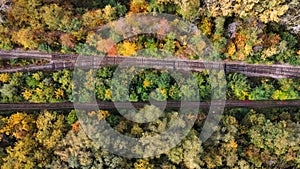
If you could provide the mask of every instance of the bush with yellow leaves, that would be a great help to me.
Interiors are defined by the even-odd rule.
[[[29,115],[25,113],[21,113],[17,112],[10,116],[2,119],[2,120],[4,123],[5,124],[3,128],[1,128],[0,133],[4,133],[4,134],[13,136],[18,139],[22,139],[23,138],[30,132],[32,132],[34,127],[35,121],[32,115]]]
[[[16,33],[12,34],[12,41],[14,42],[22,45],[24,49],[34,49],[38,47],[38,43],[36,37],[36,35],[33,29],[29,28],[23,28],[19,30]]]
[[[283,16],[288,9],[289,8],[287,4],[286,5],[287,0],[270,0],[266,1],[256,0],[238,0],[234,1],[230,0],[205,0],[206,11],[207,10],[209,14],[209,15],[214,17],[219,16],[231,16],[235,14],[241,18],[248,19],[254,17],[258,18],[259,19],[265,23],[267,23],[271,21],[279,22],[280,20],[280,16]]]
[[[82,16],[83,26],[87,27],[88,28],[92,28],[103,25],[104,24],[112,20],[116,19],[117,15],[117,11],[115,7],[110,7],[112,6],[108,5],[105,7],[106,8],[93,10],[88,11]]]
[[[33,115],[29,115],[25,113],[15,113],[8,117],[3,119],[4,125],[1,129],[0,132],[6,134],[11,135],[17,138],[17,140],[14,145],[6,148],[7,156],[3,158],[4,163],[1,165],[1,169],[29,169],[37,167],[40,168],[44,168],[52,162],[54,148],[55,148],[68,128],[66,126],[66,122],[63,114],[58,114],[55,112],[44,111],[35,119]]]
[[[118,49],[118,53],[123,56],[130,56],[138,54],[136,52],[138,49],[137,45],[134,43],[127,41],[125,41],[118,46],[119,47]]]
[[[170,13],[175,13],[175,12],[179,14],[185,19],[189,21],[194,21],[199,18],[200,15],[202,10],[201,5],[201,1],[197,0],[158,0],[154,1],[151,1],[149,5],[149,11],[156,11]]]
[[[148,2],[145,0],[133,0],[131,1],[130,2],[130,12],[133,13],[138,13],[147,12],[148,8]]]
[[[7,73],[1,73],[0,76],[0,82],[7,83],[9,81],[10,77],[11,76]]]

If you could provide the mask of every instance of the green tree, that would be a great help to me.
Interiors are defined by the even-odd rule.
[[[48,4],[50,5],[45,5],[40,8],[41,17],[43,21],[47,26],[48,29],[53,30],[57,30],[60,26],[62,24],[61,22],[65,14],[64,13],[65,10],[57,4]]]
[[[287,125],[287,122],[283,120],[283,121],[273,123],[268,120],[264,124],[252,126],[248,132],[249,138],[250,136],[250,141],[254,146],[260,150],[261,154],[260,159],[256,162],[254,157],[250,156],[250,160],[258,167],[262,165],[266,167],[276,167],[283,168],[287,167],[288,163],[292,162],[297,164],[296,159],[292,157],[288,158],[287,154],[295,153],[299,151],[294,147],[300,144],[299,138],[295,132],[299,129],[295,126],[296,124],[290,121],[291,125]]]
[[[202,155],[203,151],[201,144],[199,141],[197,131],[196,131],[192,129],[186,137],[182,140],[180,144],[170,150],[167,154],[168,157],[170,161],[178,165],[181,165],[187,168],[194,169],[200,169],[203,162],[199,157]]]
[[[17,87],[16,89],[13,85],[9,84],[5,84],[1,87],[0,91],[2,99],[2,102],[15,102],[19,100],[20,100],[16,95],[17,91]]]
[[[242,100],[246,100],[248,97],[248,93],[250,89],[250,85],[249,85],[247,77],[241,74],[233,73],[235,74],[230,74],[228,77],[228,87],[230,91],[234,94],[229,96],[232,97]]]
[[[9,28],[4,25],[5,24],[0,23],[0,49],[9,50],[13,48],[13,45],[11,41],[11,37]]]

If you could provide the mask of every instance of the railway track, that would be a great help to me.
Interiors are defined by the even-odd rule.
[[[120,56],[110,57],[103,57],[102,59],[98,59],[101,57],[85,56],[87,57],[80,57],[81,60],[79,61],[80,65],[76,65],[77,66],[97,68],[100,68],[104,66],[116,65],[120,64],[126,60],[127,64],[137,65],[146,67],[163,68],[176,69],[180,69],[194,71],[200,71],[206,69],[212,69],[223,70],[227,73],[231,73],[236,72],[245,74],[249,76],[257,76],[277,78],[300,78],[300,66],[280,65],[250,64],[239,62],[218,62],[195,60],[169,59],[146,58],[144,57],[124,57]],[[0,58],[28,58],[43,59],[51,61],[47,64],[43,65],[30,65],[16,68],[0,69],[0,73],[24,72],[33,71],[57,71],[63,69],[72,69],[74,68],[78,55],[72,54],[53,54],[38,52],[29,52],[7,51],[0,51]]]
[[[228,100],[224,103],[226,108],[271,108],[294,107],[300,107],[300,100],[273,101],[244,101],[232,100]],[[0,111],[15,111],[36,110],[41,110],[46,109],[50,110],[73,109],[74,107],[73,103],[69,102],[64,102],[60,103],[20,103],[4,104],[0,104]],[[133,108],[130,106],[134,106],[136,108],[141,108],[150,103],[144,102],[137,102],[133,103],[123,102],[118,102],[118,108]],[[206,109],[211,106],[211,102],[185,102],[186,108],[196,108],[198,107]],[[115,102],[109,102],[99,101],[98,104],[99,109],[115,109]],[[181,105],[181,102],[177,101],[167,101],[166,108],[180,109]],[[89,103],[82,103],[77,106],[85,109],[89,109],[93,105]],[[222,106],[224,105],[223,101],[214,100],[214,106]],[[157,106],[161,103],[156,103]]]

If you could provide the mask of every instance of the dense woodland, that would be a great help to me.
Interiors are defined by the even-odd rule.
[[[250,168],[299,168],[299,144],[300,140],[299,135],[299,123],[300,113],[299,109],[264,109],[260,110],[246,109],[231,109],[226,111],[215,133],[205,142],[200,144],[198,137],[207,114],[204,110],[200,110],[194,127],[184,139],[175,147],[168,152],[155,157],[144,159],[129,159],[115,155],[101,149],[101,147],[88,138],[77,120],[75,111],[63,112],[58,111],[54,112],[47,111],[37,112],[5,112],[12,115],[2,117],[1,120],[1,164],[3,169],[12,168],[110,168],[134,168],[138,169],[151,168],[241,168],[245,169]],[[80,112],[87,113],[91,118],[95,117],[98,121],[105,120],[116,130],[124,134],[127,134],[133,137],[145,137],[163,131],[173,118],[177,118],[178,114],[171,110],[167,110],[162,117],[146,125],[132,122],[114,112],[101,110],[97,112]],[[139,111],[150,111],[154,113],[160,110],[152,106],[147,106]]]
[[[8,50],[16,48],[21,48],[29,50],[37,49],[43,51],[57,51],[65,53],[87,53],[90,46],[86,44],[92,41],[91,37],[99,27],[109,22],[134,13],[139,13],[152,12],[173,14],[193,23],[209,38],[213,45],[219,53],[220,57],[226,60],[246,61],[252,63],[289,63],[293,65],[300,64],[300,60],[299,13],[298,13],[300,6],[298,0],[280,0],[264,1],[242,0],[234,1],[224,0],[220,1],[196,0],[189,1],[167,0],[144,0],[120,1],[116,0],[94,1],[86,1],[72,0],[68,1],[54,0],[4,0],[2,3],[1,17],[3,21],[0,25],[0,49]],[[168,35],[162,42],[154,38],[137,38],[123,41],[110,50],[107,54],[134,55],[140,48],[148,48],[152,49],[156,48],[163,49],[180,54],[184,45],[178,44],[172,35]]]
[[[121,41],[110,48],[103,50],[107,41],[97,35],[97,30],[108,23],[133,14],[150,12],[173,14],[196,25],[209,39],[217,52],[218,57],[225,61],[235,61],[252,63],[300,65],[300,5],[298,0],[139,0],[68,0],[0,0],[0,50],[34,50],[49,52],[92,55],[121,56],[139,56],[139,51],[146,48],[145,57],[150,56],[161,58],[157,51],[164,50],[184,59],[201,59],[201,56],[188,52],[186,44],[182,43],[171,33],[159,38],[156,34],[135,36]],[[158,156],[144,159],[130,159],[115,155],[102,149],[86,135],[78,119],[77,114],[84,114],[98,121],[106,120],[117,132],[133,137],[146,137],[164,131],[171,122],[179,116],[176,110],[165,109],[162,117],[147,124],[134,123],[125,118],[115,110],[103,110],[87,112],[75,110],[64,110],[49,111],[45,110],[22,112],[6,111],[0,113],[0,161],[1,169],[27,169],[54,168],[71,169],[126,168],[144,169],[159,168],[165,169],[186,168],[190,169],[207,168],[228,168],[243,169],[266,168],[300,168],[300,107],[296,108],[260,109],[226,109],[213,135],[205,142],[199,142],[199,136],[208,112],[200,109],[194,125],[187,136],[173,149]],[[199,95],[200,100],[210,100],[212,96],[213,83],[209,77],[209,71],[193,72],[190,79],[185,79],[183,74],[177,73],[176,77],[183,80],[177,81],[165,70],[148,69],[138,72],[133,68],[114,74],[116,66],[108,66],[95,70],[77,72],[76,77],[82,77],[81,82],[77,84],[72,81],[73,70],[63,70],[51,72],[28,72],[0,73],[0,103],[26,103],[79,102],[90,102],[90,95],[95,92],[96,99],[103,101],[124,101],[137,102],[152,99],[159,101],[192,99]],[[225,74],[221,72],[215,72],[216,76],[227,81],[217,82],[226,84],[226,100],[287,100],[300,99],[300,78],[286,78],[250,77],[237,73]],[[34,59],[0,59],[0,70],[9,67],[18,67],[34,64],[41,65],[49,61]],[[138,111],[148,112],[149,116],[156,114],[159,109],[154,106],[148,105]],[[191,86],[197,86],[199,93],[190,92]],[[126,79],[130,74],[137,73],[129,83]],[[119,38],[112,31],[109,38]],[[216,90],[213,94],[217,97],[223,95]]]
[[[174,79],[167,70],[161,70],[147,69],[141,72],[134,69],[122,69],[114,76],[116,67],[105,67],[97,70],[83,71],[76,71],[76,77],[81,80],[76,81],[72,81],[73,72],[65,69],[63,70],[49,73],[37,72],[32,73],[28,72],[4,73],[0,74],[0,89],[1,93],[0,98],[0,102],[5,103],[12,103],[29,102],[34,103],[57,102],[67,101],[90,102],[91,94],[95,93],[97,99],[103,101],[129,101],[133,102],[146,101],[150,99],[154,99],[158,101],[171,100],[189,100],[187,101],[199,100],[206,101],[211,99],[212,87],[211,80],[207,71],[199,72],[194,72],[191,77],[185,79],[184,74],[177,73],[175,78],[183,80],[179,81]],[[281,79],[275,79],[263,77],[247,77],[242,74],[234,73],[225,75],[221,71],[218,75],[226,87],[222,91],[226,92],[227,99],[234,100],[283,100],[300,99],[300,78],[290,79],[283,78]],[[130,74],[136,74],[131,80]],[[214,93],[216,99],[219,93]],[[198,87],[198,89],[192,89],[192,87]],[[192,91],[200,92],[198,94]]]

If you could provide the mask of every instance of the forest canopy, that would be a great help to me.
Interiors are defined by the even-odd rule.
[[[152,158],[138,159],[129,159],[112,154],[102,149],[92,140],[88,137],[74,114],[77,113],[73,110],[63,112],[59,111],[23,112],[10,112],[14,114],[0,117],[1,125],[0,132],[2,142],[0,160],[1,168],[5,169],[16,168],[32,168],[36,167],[43,168],[133,168],[137,169],[162,167],[169,168],[254,168],[285,168],[292,167],[297,168],[300,166],[299,159],[299,121],[300,113],[299,109],[265,109],[261,110],[245,109],[231,109],[226,111],[216,131],[209,140],[203,143],[199,142],[199,133],[206,117],[207,111],[200,111],[194,127],[182,141],[175,147],[161,155]],[[91,117],[97,117],[97,121],[106,120],[115,130],[133,137],[141,137],[154,134],[160,131],[164,131],[173,118],[177,118],[173,111],[166,111],[162,117],[146,125],[142,124],[134,123],[112,111],[100,110],[96,112],[81,112],[86,114]],[[146,106],[142,111],[148,110],[157,111],[157,109],[151,106]]]
[[[29,49],[31,50],[36,49],[49,52],[57,51],[65,53],[81,53],[84,45],[88,40],[90,35],[101,26],[105,25],[109,22],[134,13],[144,13],[148,12],[173,14],[193,23],[208,37],[222,58],[228,60],[245,61],[253,63],[281,63],[300,64],[299,34],[300,30],[299,25],[299,2],[295,0],[254,1],[248,0],[231,1],[227,0],[218,1],[200,0],[183,1],[175,0],[143,0],[121,1],[116,0],[94,1],[83,1],[73,0],[69,1],[45,0],[2,0],[0,11],[2,23],[0,23],[0,49],[7,50],[17,48]],[[110,51],[114,54],[131,55],[142,45],[137,41],[126,41],[119,43],[117,52]],[[149,44],[153,48],[159,48],[159,42]],[[166,39],[169,44],[175,43],[170,39]],[[127,52],[123,52],[125,48]]]
[[[0,169],[39,169],[43,168],[66,169],[150,169],[154,168],[171,169],[182,168],[186,169],[215,168],[251,169],[258,168],[300,168],[300,106],[292,108],[226,108],[218,125],[213,126],[211,138],[203,142],[199,139],[206,120],[210,117],[208,109],[196,109],[196,116],[188,111],[183,113],[176,109],[166,109],[162,111],[154,105],[147,104],[150,101],[210,101],[213,95],[218,98],[223,95],[218,91],[211,92],[217,82],[210,78],[209,70],[193,71],[188,79],[180,72],[170,75],[170,71],[151,68],[139,71],[132,67],[122,70],[115,74],[116,66],[104,66],[90,71],[67,69],[51,71],[30,71],[7,73],[0,73],[0,104],[14,103],[29,104],[40,103],[91,102],[90,98],[95,94],[96,100],[106,102],[143,102],[146,106],[135,110],[93,110],[89,111],[70,109],[23,111],[7,110],[0,113]],[[177,38],[174,31],[163,35],[164,28],[153,34],[140,34],[120,40],[117,32],[111,31],[99,35],[99,29],[113,21],[137,14],[166,14],[173,15],[196,26],[211,43],[216,55],[226,62],[230,62],[272,65],[300,65],[300,3],[296,0],[101,0],[0,0],[0,51],[36,51],[77,55],[91,55],[137,57],[143,50],[144,57],[153,57],[160,59],[171,54],[181,59],[202,60],[201,56],[189,50],[184,37]],[[174,125],[178,127],[190,125],[188,120],[196,120],[185,137],[173,148],[156,156],[148,158],[128,158],[116,155],[99,146],[95,140],[102,137],[101,128],[91,127],[88,131],[95,133],[93,139],[84,127],[85,122],[103,123],[107,121],[108,126],[125,136],[133,138],[146,138],[165,132],[180,116],[187,120]],[[214,71],[218,84],[226,86],[226,99],[246,102],[267,100],[280,101],[300,100],[300,78],[290,78],[251,77],[240,73],[228,73]],[[0,70],[47,64],[54,60],[21,58],[0,59]],[[156,119],[148,123],[140,123],[129,120],[121,113],[137,116],[139,120]],[[144,142],[140,144],[150,146],[148,154],[156,151],[155,146],[168,146],[163,142],[157,141],[154,145]],[[114,139],[110,143],[112,147],[124,147],[129,146]],[[162,19],[161,24],[167,29],[172,23]],[[77,84],[72,81],[74,75],[80,77]],[[137,144],[134,151],[140,152],[143,147]],[[200,46],[205,44],[193,39]],[[126,79],[134,75],[130,82]],[[155,119],[158,113],[163,115]],[[191,90],[195,85],[198,90]]]

